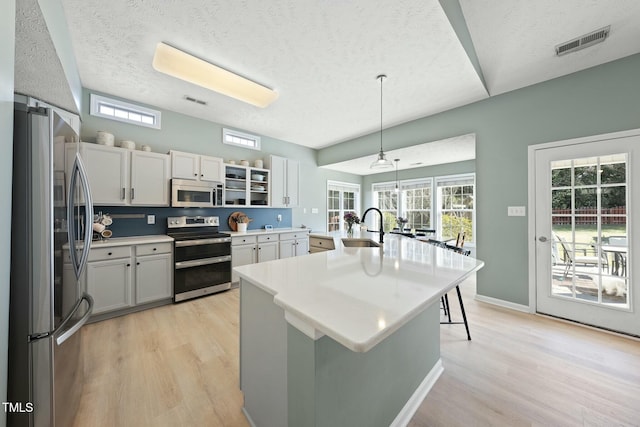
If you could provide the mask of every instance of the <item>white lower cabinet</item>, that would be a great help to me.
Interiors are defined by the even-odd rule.
[[[232,268],[244,265],[273,260],[278,259],[279,255],[278,238],[278,234],[271,234],[259,236],[252,235],[232,237],[231,249],[232,253]],[[236,282],[240,279],[235,272],[232,272],[232,282]]]
[[[132,273],[131,258],[123,258],[89,262],[87,265],[87,290],[94,300],[94,304],[93,315],[97,314],[127,308],[133,305],[132,291],[131,287],[132,281]]]
[[[296,256],[304,255],[309,253],[309,232],[293,232],[291,233],[282,233],[280,236],[280,244],[279,248],[280,254],[280,258],[284,258]]]
[[[171,278],[173,273],[172,259],[172,255],[170,254],[164,254],[144,256],[138,256],[136,259],[136,304],[142,304],[155,301],[166,298],[171,298],[173,295],[172,282]]]
[[[173,294],[173,244],[168,242],[133,245],[92,248],[89,254],[89,258],[86,269],[86,287],[88,292],[94,299],[94,315],[111,312],[128,309],[140,305],[172,298]]]

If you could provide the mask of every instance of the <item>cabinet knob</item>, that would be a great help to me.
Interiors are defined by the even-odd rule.
[[[128,264],[125,265],[128,267],[130,267],[132,265],[128,263]]]
[[[136,265],[140,265],[140,262],[136,262]]]
[[[154,247],[153,250],[154,251],[156,251],[158,249]]]
[[[204,174],[199,175],[202,177],[204,177]]]
[[[108,252],[108,255],[111,256],[112,254],[112,252]]]
[[[197,173],[193,173],[195,174],[193,175],[197,177],[199,175]]]

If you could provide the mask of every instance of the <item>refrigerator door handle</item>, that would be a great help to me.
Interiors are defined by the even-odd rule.
[[[92,237],[93,208],[93,204],[87,175],[78,152],[76,154],[71,172],[69,187],[67,205],[67,215],[69,224],[68,231],[68,238],[71,248],[70,253],[73,267],[77,279],[79,279],[87,261]],[[76,195],[76,182],[78,177],[80,177],[85,205],[84,243],[82,251],[79,261],[77,258],[75,247],[76,243],[75,222],[74,210]]]
[[[65,328],[67,324],[73,317],[79,308],[82,302],[85,301],[88,303],[88,308],[86,313],[72,326],[62,334],[56,338],[56,343],[58,346],[65,342],[66,340],[74,334],[86,323],[93,312],[94,302],[93,298],[88,294],[84,293],[81,299],[77,301],[73,309],[69,315],[59,326],[56,330],[61,330]]]

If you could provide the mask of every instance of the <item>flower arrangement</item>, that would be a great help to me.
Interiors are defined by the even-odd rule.
[[[353,234],[353,230],[352,228],[354,224],[360,224],[361,220],[355,212],[348,212],[344,214],[344,219],[347,224],[347,233],[349,236]]]
[[[358,224],[361,222],[359,217],[358,216],[355,212],[348,212],[344,215],[344,219],[347,224],[351,226],[354,224]]]

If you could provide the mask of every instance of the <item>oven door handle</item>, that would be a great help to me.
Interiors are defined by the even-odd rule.
[[[198,260],[177,262],[175,264],[175,269],[181,269],[219,263],[231,261],[231,256],[230,255],[226,256],[216,257],[211,258],[207,258]]]
[[[185,247],[202,245],[231,242],[231,237],[222,238],[200,239],[196,240],[176,241],[175,243],[175,247]]]

